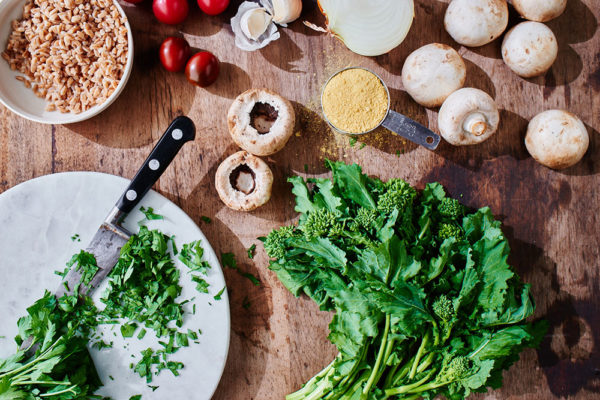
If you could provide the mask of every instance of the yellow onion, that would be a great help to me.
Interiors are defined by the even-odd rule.
[[[410,29],[414,16],[414,0],[318,0],[319,7],[327,20],[327,27],[324,31],[331,33],[343,41],[350,50],[356,53],[367,56],[375,56],[387,53],[399,45],[404,40]],[[308,25],[314,28],[313,24]]]

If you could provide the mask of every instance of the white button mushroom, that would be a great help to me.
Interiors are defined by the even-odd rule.
[[[417,49],[407,57],[402,70],[402,79],[404,88],[416,102],[426,107],[439,107],[449,95],[463,86],[466,78],[466,66],[461,56],[451,47],[443,44],[433,43]]]
[[[502,44],[502,56],[504,61],[510,69],[520,76],[527,78],[542,75],[550,68],[556,59],[558,54],[558,46],[556,38],[552,31],[544,24],[537,22],[526,21],[519,24],[514,27],[506,34]]]
[[[465,46],[474,47],[482,46],[493,41],[501,35],[505,30],[508,24],[508,20],[509,16],[507,2],[504,0],[453,0],[447,8],[444,20],[444,24],[447,31],[455,41]]]
[[[553,19],[561,15],[564,11],[567,4],[567,0],[512,0],[512,4],[519,14],[524,18],[532,21],[545,22]]]
[[[576,116],[569,112],[564,110],[549,110],[539,114],[531,120],[528,126],[525,142],[528,151],[536,161],[550,168],[557,169],[562,169],[567,168],[579,162],[585,154],[589,145],[589,136],[586,128],[582,121]]]
[[[219,166],[215,175],[215,185],[219,196],[225,205],[232,209],[242,211],[251,211],[263,205],[268,202],[271,196],[273,177],[271,170],[265,162],[259,158],[245,151],[241,151],[232,155],[223,161]]]
[[[480,143],[488,139],[491,135],[497,131],[500,118],[497,106],[493,99],[486,93],[481,90],[473,88],[464,88],[455,92],[448,97],[439,110],[438,121],[439,129],[441,134],[445,140],[454,145],[471,145]]]
[[[227,121],[230,133],[235,143],[243,149],[255,155],[264,156],[274,154],[283,148],[293,133],[295,122],[295,114],[292,104],[286,99],[274,92],[267,89],[250,89],[237,97],[229,108]]]

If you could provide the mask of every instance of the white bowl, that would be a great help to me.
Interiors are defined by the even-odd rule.
[[[45,99],[36,96],[33,91],[15,78],[21,74],[17,71],[13,71],[5,60],[0,57],[0,102],[13,112],[23,117],[36,122],[50,124],[65,124],[78,122],[86,120],[98,114],[104,110],[119,96],[126,84],[130,75],[133,63],[134,52],[133,47],[133,39],[130,26],[122,7],[115,0],[114,4],[125,19],[125,25],[127,29],[128,43],[127,61],[123,75],[116,89],[106,101],[80,113],[62,113],[58,111],[45,111],[48,103]],[[4,51],[9,36],[12,31],[12,20],[22,18],[22,10],[27,0],[0,0],[0,53]]]

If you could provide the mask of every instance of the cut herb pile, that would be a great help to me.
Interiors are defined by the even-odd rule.
[[[64,298],[59,301],[49,292],[45,292],[44,296],[27,310],[28,315],[19,319],[18,324],[19,332],[15,340],[19,346],[30,337],[33,339],[27,348],[4,360],[0,359],[0,400],[21,400],[48,399],[59,400],[96,398],[91,394],[102,385],[87,348],[88,337],[97,324],[94,305],[87,299],[73,306]],[[28,353],[29,349],[36,349],[33,355]]]
[[[106,309],[99,311],[89,297],[79,297],[75,295],[65,295],[59,299],[47,291],[41,299],[28,309],[28,315],[18,321],[19,333],[15,340],[19,346],[31,336],[34,341],[26,347],[36,351],[32,356],[25,350],[20,350],[13,356],[0,362],[0,400],[82,399],[99,398],[92,395],[102,385],[88,351],[88,345],[98,348],[111,347],[113,342],[106,344],[96,329],[101,324],[119,324],[122,337],[142,339],[147,333],[146,328],[154,331],[159,340],[160,350],[146,349],[137,363],[132,363],[130,367],[148,382],[162,370],[167,369],[177,376],[184,364],[170,359],[170,355],[193,342],[197,343],[202,331],[180,331],[185,315],[184,305],[195,299],[177,301],[182,289],[179,283],[180,273],[173,261],[175,254],[188,267],[199,292],[208,293],[209,284],[203,279],[211,265],[201,259],[204,251],[199,241],[183,245],[182,251],[178,253],[173,239],[156,230],[151,230],[141,225],[139,233],[132,236],[122,249],[118,262],[109,275],[108,287],[101,297]],[[89,283],[98,269],[94,256],[82,250],[70,260],[65,271],[58,274],[64,277],[70,266],[82,271],[82,283]],[[145,210],[147,219],[162,219],[152,209]]]
[[[297,296],[304,292],[324,310],[335,311],[330,327],[329,340],[338,347],[339,354],[331,364],[310,380],[297,392],[287,396],[287,400],[308,399],[432,399],[440,394],[451,399],[463,399],[473,392],[485,392],[487,387],[498,388],[502,383],[502,372],[515,362],[524,348],[538,346],[546,330],[545,320],[532,325],[524,320],[535,312],[529,285],[524,284],[507,263],[509,245],[488,207],[473,212],[446,195],[442,186],[436,183],[428,184],[420,194],[402,179],[393,179],[386,182],[363,175],[360,166],[328,161],[327,165],[333,172],[333,180],[290,178],[296,198],[296,211],[301,213],[298,225],[286,226],[272,232],[263,240],[266,252],[273,259],[270,265],[284,285]]]

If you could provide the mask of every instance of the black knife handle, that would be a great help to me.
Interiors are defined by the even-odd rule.
[[[129,213],[134,208],[160,177],[185,143],[195,139],[195,127],[192,120],[184,116],[180,116],[173,121],[156,145],[125,191],[117,202],[115,206],[125,214]]]

